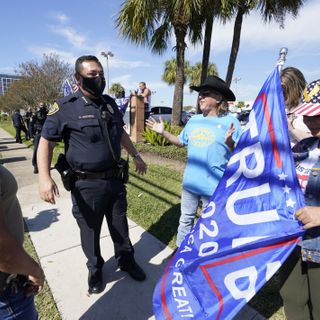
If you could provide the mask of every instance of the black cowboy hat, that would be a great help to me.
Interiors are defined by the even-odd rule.
[[[208,76],[205,80],[202,85],[198,86],[190,86],[190,89],[198,92],[204,89],[212,89],[223,95],[224,98],[229,101],[235,101],[236,99],[235,95],[233,93],[222,79],[216,76]]]

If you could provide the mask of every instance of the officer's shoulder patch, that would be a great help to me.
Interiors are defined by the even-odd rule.
[[[49,116],[55,114],[58,110],[59,112],[59,106],[56,101],[49,109],[48,113],[47,115]]]

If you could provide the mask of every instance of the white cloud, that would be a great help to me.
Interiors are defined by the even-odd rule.
[[[145,62],[146,61],[142,61],[136,60],[138,61],[123,60],[118,58],[114,56],[115,57],[109,58],[109,66],[110,68],[123,69],[135,69],[144,66],[151,66],[150,64]],[[105,58],[104,59],[105,61]]]
[[[63,60],[68,63],[73,64],[77,58],[77,57],[72,54],[72,53],[65,51],[59,50],[55,48],[43,46],[32,46],[28,47],[28,50],[36,56],[40,58],[42,58],[43,54],[48,54],[46,55],[52,54],[56,54]]]
[[[78,33],[77,32],[74,28],[65,26],[51,26],[51,31],[64,37],[68,42],[74,46],[74,47],[79,48],[83,47],[86,41],[86,37],[83,36]]]
[[[261,19],[257,14],[250,16],[244,20],[242,35],[243,44],[250,46],[250,49],[262,49],[269,46],[276,46],[280,47],[285,46],[295,48],[295,54],[299,54],[299,52],[303,51],[305,52],[307,47],[310,54],[313,50],[318,50],[319,46],[318,36],[317,32],[309,32],[312,30],[318,30],[318,16],[320,8],[320,2],[314,4],[311,6],[305,5],[300,12],[299,16],[295,19],[288,16],[286,20],[284,29],[280,29],[278,24],[274,22],[266,24],[261,23]]]
[[[126,74],[121,76],[113,77],[112,78],[112,73],[110,76],[110,86],[114,83],[120,83],[126,90],[127,91],[126,94],[129,95],[129,91],[136,87],[136,85],[132,80],[132,75],[130,74]]]
[[[294,19],[290,16],[287,16],[284,29],[280,29],[276,22],[264,23],[259,13],[254,12],[249,15],[244,17],[242,27],[240,43],[240,50],[265,50],[266,48],[287,46],[289,49],[294,48],[295,56],[304,56],[306,51],[310,54],[314,54],[319,55],[320,43],[318,37],[318,17],[320,9],[320,2],[313,1],[304,5],[300,11],[298,17]],[[215,22],[213,27],[211,47],[211,50],[217,53],[225,52],[229,53],[232,42],[234,21],[233,20],[225,25]],[[188,43],[188,55],[193,56],[202,52],[202,44],[194,47]]]
[[[61,13],[55,12],[57,13],[52,13],[52,17],[59,22],[59,23],[64,24],[70,20],[68,16],[63,13]]]

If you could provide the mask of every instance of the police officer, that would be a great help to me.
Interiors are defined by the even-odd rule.
[[[21,132],[22,130],[25,134],[25,139],[28,140],[28,135],[27,130],[25,127],[24,122],[19,109],[16,109],[14,112],[12,120],[16,131],[16,142],[21,144],[22,142],[21,136]]]
[[[105,85],[105,80],[102,65],[95,56],[83,56],[78,58],[75,64],[75,74],[80,90],[57,101],[49,111],[47,119],[43,129],[38,151],[39,183],[40,196],[43,200],[55,204],[55,198],[59,193],[57,186],[50,175],[50,165],[55,142],[63,140],[65,144],[65,153],[68,162],[75,173],[75,182],[71,192],[73,207],[72,211],[80,229],[82,249],[87,258],[89,293],[98,293],[102,291],[102,269],[104,262],[100,250],[100,232],[103,219],[105,215],[114,245],[115,256],[121,270],[128,272],[133,279],[143,281],[146,276],[144,272],[134,260],[134,250],[129,238],[128,232],[126,190],[124,185],[118,174],[118,165],[120,157],[120,144],[124,147],[133,158],[138,174],[146,173],[146,165],[136,150],[129,137],[123,128],[124,123],[113,98],[107,95],[102,95]]]
[[[40,141],[42,128],[46,119],[47,115],[47,109],[44,103],[39,101],[38,105],[38,109],[32,117],[31,120],[32,135],[34,136],[34,147],[32,160],[32,164],[34,168],[34,173],[36,174],[38,173],[37,158],[37,153],[39,142]]]
[[[28,108],[25,114],[25,119],[24,119],[26,126],[29,136],[30,139],[33,138],[32,133],[31,126],[31,122],[33,115],[33,113],[31,107],[28,107]]]

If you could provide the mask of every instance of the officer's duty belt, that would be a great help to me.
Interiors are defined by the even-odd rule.
[[[9,288],[17,289],[19,288],[23,288],[30,283],[27,277],[23,275],[10,274],[6,274],[5,279],[1,279],[3,280],[0,287],[0,292],[5,290]]]
[[[102,172],[93,172],[79,171],[75,171],[75,177],[78,179],[107,179],[118,178],[119,176],[119,170],[116,168],[115,168],[110,169],[110,170]]]

